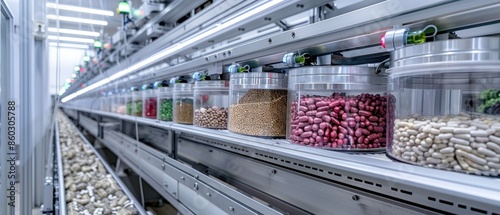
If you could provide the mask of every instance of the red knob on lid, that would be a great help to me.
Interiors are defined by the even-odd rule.
[[[381,46],[384,48],[386,48],[385,39],[386,34],[383,34],[381,38],[380,39]]]

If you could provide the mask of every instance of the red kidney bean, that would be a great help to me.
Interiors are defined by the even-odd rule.
[[[340,133],[345,134],[347,134],[347,129],[346,129],[343,127],[339,127],[339,129]]]
[[[314,123],[313,117],[309,116],[308,118],[308,122],[311,124]]]
[[[320,118],[314,118],[313,121],[313,123],[318,124],[324,121]]]
[[[317,133],[319,136],[323,136],[324,134],[324,130],[320,128],[321,129],[318,129]]]
[[[379,140],[379,143],[386,143],[386,138],[385,137],[381,137],[377,140]]]
[[[312,126],[312,130],[315,131],[317,131],[319,128],[318,124],[313,124]]]
[[[300,135],[304,132],[303,129],[299,128],[297,131],[297,135]]]
[[[378,123],[374,122],[371,122],[370,125],[376,127],[378,126]]]
[[[313,103],[312,105],[308,105],[308,110],[315,110],[316,108],[316,107]]]
[[[369,119],[369,121],[376,122],[378,122],[378,117],[376,116],[371,116],[367,119]]]
[[[334,118],[338,118],[338,114],[335,112],[330,112],[330,116]]]
[[[327,123],[329,123],[330,122],[332,118],[330,116],[326,115],[325,114],[322,118],[323,121]]]
[[[306,106],[301,106],[299,107],[300,111],[301,111],[305,112],[309,110],[308,109]]]
[[[325,111],[320,111],[322,112],[317,112],[315,115],[315,116],[320,118],[327,114],[329,114]]]
[[[317,101],[319,102],[316,102],[316,107],[322,107],[330,105],[328,103],[328,102],[321,101]]]
[[[337,139],[337,145],[342,145],[343,143],[343,139]]]
[[[308,123],[302,122],[297,125],[299,126],[297,127],[302,128],[306,126],[310,124]]]
[[[333,125],[340,125],[340,123],[337,119],[333,118],[330,119],[333,121]]]
[[[310,131],[308,131],[303,133],[299,136],[303,138],[310,137],[312,136],[312,132]]]
[[[356,122],[359,122],[360,121],[360,117],[359,116],[355,116],[355,118],[354,118]]]
[[[357,113],[358,111],[358,109],[354,107],[351,107],[350,110],[351,113]]]
[[[339,113],[340,109],[338,106],[333,109],[333,110],[335,113]]]
[[[356,137],[360,137],[362,134],[361,130],[360,129],[359,127],[358,129],[356,129],[354,134],[355,134]]]
[[[303,140],[304,144],[308,145],[310,142],[309,138],[307,138]]]
[[[341,106],[345,106],[345,101],[346,100],[342,99],[341,98],[340,103]]]
[[[329,138],[327,137],[323,137],[323,142],[328,142]]]
[[[361,131],[363,135],[369,135],[371,132],[365,128],[361,128]]]
[[[330,108],[333,108],[339,105],[341,103],[339,101],[335,100],[336,101],[332,101],[329,105]]]
[[[298,120],[301,122],[308,121],[309,117],[307,116],[301,116],[301,118],[300,116]]]
[[[373,126],[371,125],[366,128],[370,131],[372,131],[373,130]]]
[[[291,129],[293,130],[297,130],[295,129],[299,126],[295,125],[291,125]]]
[[[378,138],[378,134],[371,134],[367,136],[367,139],[371,141],[372,141]]]
[[[356,127],[357,123],[354,121],[349,121],[348,124],[349,127],[352,128]]]
[[[318,136],[317,138],[316,136],[316,142],[321,143],[323,142],[323,139],[322,138]]]
[[[343,145],[347,145],[348,144],[348,140],[349,139],[345,138],[343,140]]]
[[[357,113],[362,116],[369,117],[372,115],[371,112],[365,110],[361,110]]]
[[[315,138],[318,136],[316,132],[313,132],[312,136],[310,137]]]
[[[350,108],[350,103],[348,102],[346,102],[344,108],[345,111],[348,112],[349,112],[351,107]]]
[[[307,101],[307,104],[310,105],[314,104],[315,102],[313,98],[309,98]]]
[[[346,128],[347,130],[349,135],[352,136],[354,135],[354,132],[352,128],[348,127]]]
[[[359,127],[363,128],[367,127],[366,126],[364,122],[360,122],[359,125]]]
[[[340,124],[342,127],[348,127],[348,125],[347,121],[341,121]]]
[[[330,108],[327,106],[323,106],[325,107],[320,107],[316,110],[319,111],[328,111]]]
[[[354,99],[349,101],[350,105],[350,106],[355,107],[357,106],[357,104],[355,100]]]
[[[344,110],[340,110],[339,113],[340,117],[341,116],[346,113],[345,112]]]
[[[379,133],[384,131],[384,128],[382,127],[374,127],[374,131],[376,132],[380,132]]]
[[[357,141],[359,144],[364,144],[364,136],[360,136]]]
[[[312,111],[307,111],[306,114],[308,116],[315,116],[317,112],[316,110],[310,110]]]
[[[305,114],[305,112],[301,111],[300,111],[296,114],[299,116],[304,116]]]
[[[337,137],[337,132],[335,131],[331,131],[330,135],[330,139],[331,137],[332,139]]]
[[[312,126],[310,125],[305,126],[303,129],[303,130],[307,132],[311,131],[312,130]]]

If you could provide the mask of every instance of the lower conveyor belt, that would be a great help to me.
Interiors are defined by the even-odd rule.
[[[58,115],[58,123],[60,148],[59,148],[61,156],[56,157],[62,160],[57,162],[62,164],[62,174],[64,178],[64,198],[61,200],[67,204],[60,209],[67,210],[68,215],[77,214],[122,214],[126,215],[141,214],[146,214],[143,208],[119,178],[115,175],[113,170],[85,138],[68,119],[61,111]]]

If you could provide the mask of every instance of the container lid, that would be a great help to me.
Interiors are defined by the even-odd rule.
[[[229,86],[229,81],[225,80],[207,80],[205,81],[196,81],[194,86],[194,90],[217,89],[223,89],[228,90]]]
[[[445,89],[468,89],[473,90],[477,89],[494,88],[500,84],[500,37],[479,37],[481,38],[458,39],[432,42],[403,48],[393,52],[391,67],[387,72],[391,78],[410,77],[399,81],[398,84],[410,88]]]
[[[174,93],[181,92],[192,92],[193,88],[192,84],[188,83],[175,83],[174,86]]]
[[[300,83],[299,89],[303,90],[386,90],[387,86],[387,76],[383,74],[375,74],[375,68],[358,66],[311,66],[307,67],[291,68],[289,71],[289,86],[293,86]]]
[[[286,81],[285,79],[286,75],[282,73],[260,72],[256,72],[254,73],[236,73],[230,74],[230,84],[231,88],[235,90],[244,89],[286,89]]]
[[[173,93],[173,88],[171,87],[161,87],[156,90],[160,93]]]
[[[410,76],[425,73],[473,72],[477,71],[488,72],[497,72],[500,65],[500,37],[482,37],[478,38],[459,39],[431,42],[407,47],[393,51],[392,55],[391,68],[386,71],[392,75],[406,75]]]

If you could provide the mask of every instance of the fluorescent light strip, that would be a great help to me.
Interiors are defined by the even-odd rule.
[[[50,40],[71,41],[72,42],[90,43],[94,43],[94,41],[93,39],[83,38],[68,37],[58,36],[60,37],[53,35],[49,35],[47,38]]]
[[[64,5],[52,3],[47,2],[46,5],[49,8],[53,8],[62,10],[66,10],[84,13],[88,13],[92,14],[108,16],[112,16],[115,14],[111,11],[107,10],[102,10],[89,8],[73,6],[69,5]]]
[[[51,14],[49,14],[45,16],[49,19],[64,21],[88,24],[102,25],[104,26],[108,25],[108,22],[106,21],[98,20],[86,19],[78,18],[63,16],[59,16]]]
[[[65,43],[61,43],[57,44],[56,42],[50,42],[49,45],[51,46],[71,48],[82,49],[89,49],[89,46],[87,45],[77,44]]]
[[[56,32],[68,34],[73,34],[77,35],[90,36],[99,37],[100,35],[100,33],[99,32],[87,31],[75,30],[71,29],[67,29],[55,28],[50,27],[46,30],[48,30],[48,32]]]
[[[255,8],[247,12],[224,23],[218,24],[211,29],[186,40],[171,46],[158,53],[139,62],[109,77],[103,80],[108,80],[108,82],[115,80],[143,67],[152,63],[170,54],[183,48],[196,42],[217,32],[229,27],[262,11],[272,7],[285,0],[272,0]],[[61,100],[63,103],[68,101],[84,93],[90,91],[86,89],[91,87],[94,89],[101,86],[105,84],[100,82],[95,83],[88,87],[67,96]],[[82,91],[87,90],[84,92]]]

